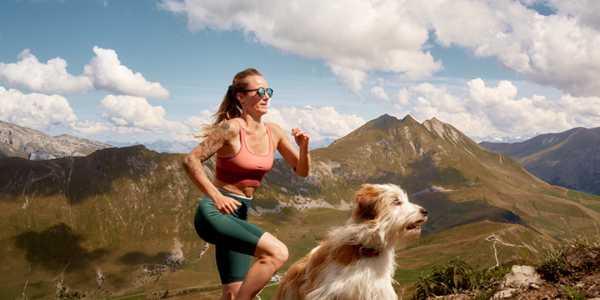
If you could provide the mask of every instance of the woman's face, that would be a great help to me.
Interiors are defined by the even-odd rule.
[[[250,76],[246,78],[248,84],[244,90],[252,90],[245,92],[240,92],[237,94],[237,98],[242,106],[246,112],[251,113],[258,113],[262,115],[267,113],[268,102],[271,100],[269,96],[266,92],[263,97],[259,96],[257,89],[262,87],[266,90],[268,88],[268,84],[262,76]]]

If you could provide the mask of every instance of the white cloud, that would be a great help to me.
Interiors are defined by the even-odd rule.
[[[113,130],[119,133],[163,132],[166,131],[175,131],[190,130],[187,126],[175,121],[170,121],[165,119],[165,109],[161,106],[151,106],[145,98],[132,96],[121,96],[109,95],[101,100],[102,106],[100,106],[106,110],[101,117],[113,126]]]
[[[441,69],[441,62],[435,61],[429,52],[423,50],[429,37],[427,19],[423,18],[422,13],[426,5],[419,1],[379,1],[349,0],[344,2],[315,0],[293,1],[267,0],[263,1],[209,0],[163,0],[160,7],[187,18],[190,31],[198,31],[207,28],[218,30],[242,30],[251,40],[308,58],[323,59],[332,65],[359,71],[383,70],[400,74],[406,79],[414,79],[424,76],[428,76]],[[357,86],[354,81],[344,81],[355,95]]]
[[[27,88],[34,91],[50,94],[73,93],[71,94],[83,93],[93,88],[90,78],[83,76],[74,76],[67,73],[67,62],[59,57],[50,60],[46,63],[42,63],[31,53],[28,48],[18,55],[19,62],[7,64],[0,62],[0,79],[8,84],[8,86],[16,88]]]
[[[216,111],[218,107],[211,107],[210,110],[203,110],[198,116],[194,116],[190,117],[182,122],[187,128],[182,130],[174,131],[171,134],[171,136],[178,140],[189,141],[199,141],[200,139],[193,136],[200,130],[202,125],[209,124],[213,121],[211,117]]]
[[[147,81],[140,72],[135,73],[121,64],[115,51],[110,49],[103,49],[96,46],[92,49],[96,55],[84,68],[84,75],[88,77],[92,80],[95,89],[100,90],[106,90],[116,94],[132,95],[141,97],[152,98],[170,98],[170,93],[158,83],[152,83]]]
[[[112,131],[111,126],[106,123],[96,122],[87,120],[84,122],[78,122],[72,125],[71,129],[75,134],[83,136],[96,135],[106,133]]]
[[[332,72],[337,79],[338,83],[347,87],[350,92],[362,99],[365,99],[362,95],[362,82],[368,79],[368,75],[363,71],[351,69],[346,67],[335,64],[329,63]]]
[[[55,127],[64,127],[68,128],[75,124],[78,120],[68,102],[64,97],[57,95],[47,95],[35,93],[25,94],[17,90],[13,89],[6,90],[4,87],[0,86],[0,119],[21,126],[41,130],[49,130]]]
[[[227,0],[162,0],[160,7],[187,18],[190,31],[198,31],[207,28],[218,30],[239,30],[244,32],[250,40],[305,57],[325,60],[341,83],[347,85],[354,95],[361,95],[362,86],[358,77],[346,75],[351,71],[369,72],[374,71],[392,72],[398,74],[400,79],[411,80],[431,75],[442,68],[441,62],[430,55],[427,42],[430,34],[435,34],[437,43],[443,46],[461,47],[477,57],[494,57],[503,66],[531,79],[540,84],[554,86],[575,96],[600,96],[600,34],[600,1],[592,0],[567,1],[559,0],[524,0],[520,2],[508,0],[448,0],[432,1],[410,0],[399,1],[393,0],[372,1],[368,0],[329,1],[311,0],[300,1],[296,0],[284,1],[271,0],[257,1]],[[524,6],[540,2],[555,7],[556,15],[544,16]]]
[[[31,90],[48,94],[60,94],[64,93],[77,94],[84,93],[90,90],[106,90],[113,93],[152,98],[170,98],[170,93],[158,83],[153,83],[146,80],[141,73],[135,73],[121,64],[114,50],[96,47],[92,48],[96,55],[84,68],[84,74],[75,77],[66,71],[67,63],[64,59],[58,57],[42,63],[27,49],[18,55],[19,62],[6,64],[0,62],[0,80],[6,82],[9,87],[18,88],[27,88]]]
[[[270,107],[268,113],[264,116],[263,121],[278,124],[286,133],[291,134],[292,128],[299,128],[307,132],[313,142],[327,137],[334,138],[338,138],[346,135],[366,123],[364,119],[355,115],[344,115],[340,114],[332,107],[323,107],[319,109],[312,108],[311,106],[306,106],[302,108],[290,107],[284,107],[278,108]]]
[[[379,102],[382,101],[386,102],[390,102],[390,100],[389,96],[385,90],[384,91],[383,86],[385,79],[383,78],[378,78],[377,81],[377,85],[370,90],[371,94],[374,99]]]
[[[493,135],[507,137],[537,133],[558,132],[581,126],[590,127],[600,126],[600,97],[579,98],[566,95],[556,102],[541,96],[534,95],[530,98],[515,99],[518,90],[511,82],[501,81],[496,87],[487,87],[482,79],[474,79],[469,82],[465,88],[462,98],[452,94],[444,87],[438,88],[428,83],[422,84],[401,90],[402,100],[408,102],[412,107],[411,115],[421,121],[435,117],[444,122],[451,124],[467,135],[473,138],[480,138]]]

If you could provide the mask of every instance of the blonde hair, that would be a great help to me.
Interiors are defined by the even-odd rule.
[[[242,108],[240,103],[236,96],[238,93],[246,88],[248,84],[246,78],[250,76],[262,76],[255,68],[250,68],[236,74],[233,79],[232,84],[228,88],[227,92],[224,97],[218,110],[215,114],[211,116],[213,120],[211,124],[202,124],[198,133],[193,136],[197,138],[206,138],[222,123],[231,119],[241,116],[242,112]]]

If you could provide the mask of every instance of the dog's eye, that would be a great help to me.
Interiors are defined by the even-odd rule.
[[[393,202],[394,205],[401,205],[402,203],[399,199],[395,199]]]

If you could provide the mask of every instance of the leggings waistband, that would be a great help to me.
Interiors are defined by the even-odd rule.
[[[225,190],[218,188],[217,188],[221,193],[222,194],[226,196],[243,199],[244,200],[252,200],[252,197],[248,197],[241,195],[235,194]]]

